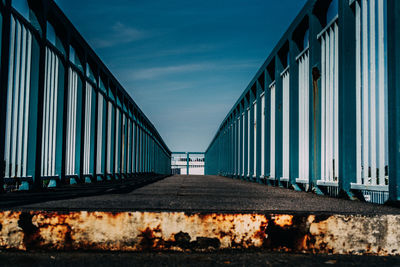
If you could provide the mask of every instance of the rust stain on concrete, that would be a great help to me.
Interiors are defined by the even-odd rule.
[[[198,213],[190,214],[182,212],[86,212],[52,212],[40,211],[20,212],[6,211],[0,213],[0,249],[27,250],[97,250],[120,251],[209,251],[223,249],[235,249],[258,248],[275,251],[346,254],[400,255],[400,216],[393,215],[373,216],[339,215],[324,216],[279,214],[232,214],[214,213],[202,214]]]

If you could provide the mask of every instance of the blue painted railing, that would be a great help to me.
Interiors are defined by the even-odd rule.
[[[205,172],[255,181],[263,183],[353,199],[357,198],[375,203],[396,202],[400,200],[400,172],[398,166],[400,162],[400,111],[400,81],[400,2],[395,0],[309,0],[300,12],[222,123],[206,152],[205,161]]]
[[[0,75],[0,156],[3,160],[0,169],[0,191],[37,189],[57,186],[61,184],[88,183],[116,179],[122,179],[145,173],[170,174],[170,151],[155,128],[62,12],[52,0],[2,0],[0,4],[1,56]]]

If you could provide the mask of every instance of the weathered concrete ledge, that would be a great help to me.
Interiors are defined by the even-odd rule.
[[[86,211],[74,212],[27,211],[2,211],[0,215],[0,250],[60,250],[64,251],[85,250],[130,251],[207,251],[227,249],[259,248],[272,251],[368,255],[400,255],[400,215],[326,215],[320,216],[313,214],[270,214],[252,213],[244,214],[165,212],[90,212]]]

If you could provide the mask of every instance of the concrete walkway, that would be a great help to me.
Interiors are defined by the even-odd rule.
[[[312,194],[304,192],[298,192],[288,189],[269,186],[233,179],[216,176],[173,176],[127,193],[106,194],[94,196],[60,200],[20,206],[16,209],[29,210],[71,210],[78,211],[82,210],[99,211],[173,211],[196,212],[218,212],[231,213],[242,212],[247,213],[251,212],[266,213],[270,212],[279,213],[305,213],[352,214],[400,214],[400,209],[386,206],[366,203],[358,201],[351,201]]]
[[[328,197],[215,176],[172,176],[139,188],[136,181],[121,181],[119,185],[107,184],[100,184],[74,190],[72,196],[70,188],[61,189],[49,194],[37,193],[31,204],[16,205],[19,196],[29,199],[29,193],[2,196],[9,199],[10,207],[0,211],[0,249],[29,251],[44,250],[73,251],[162,251],[201,252],[208,251],[260,249],[266,252],[276,251],[283,252],[325,254],[337,254],[395,256],[400,255],[400,210],[396,208]]]

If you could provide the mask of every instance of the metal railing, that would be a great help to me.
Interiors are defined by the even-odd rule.
[[[261,183],[291,187],[297,190],[306,190],[334,196],[345,196],[351,199],[358,198],[372,202],[400,201],[400,170],[400,153],[398,147],[400,136],[398,129],[400,96],[400,40],[398,32],[400,28],[399,1],[393,0],[309,0],[283,36],[224,120],[206,152],[206,174],[216,174],[257,181]],[[241,168],[240,172],[233,172],[225,161],[230,158],[231,145],[234,151],[241,151],[236,160]],[[231,132],[231,123],[239,120],[236,138],[227,144],[226,138]],[[256,109],[256,103],[262,103],[260,109]],[[249,126],[254,122],[254,127]]]
[[[146,173],[170,174],[170,161],[171,153],[155,128],[54,2],[50,0],[7,0],[0,3],[1,26],[0,105],[0,156],[3,160],[0,169],[0,191],[39,189],[45,187],[54,187],[62,184],[85,183],[127,178]]]

